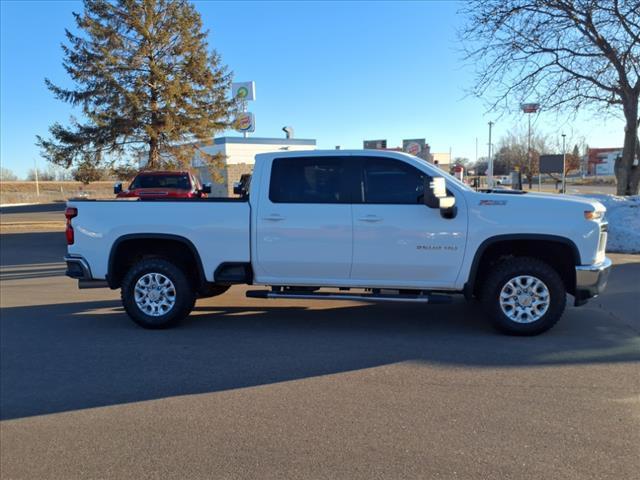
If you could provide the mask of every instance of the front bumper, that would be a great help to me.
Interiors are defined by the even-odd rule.
[[[575,306],[583,305],[589,299],[597,296],[605,290],[612,265],[612,261],[606,257],[601,263],[585,266],[576,266],[576,281]]]

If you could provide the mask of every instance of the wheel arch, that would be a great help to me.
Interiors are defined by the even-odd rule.
[[[581,264],[581,256],[576,244],[570,239],[565,237],[546,234],[506,234],[491,237],[484,240],[476,250],[470,269],[468,279],[464,286],[464,295],[469,297],[476,294],[479,283],[492,261],[505,255],[522,256],[532,256],[546,261],[559,272],[569,293],[575,293],[575,266]]]
[[[191,275],[198,289],[207,282],[201,258],[194,244],[187,238],[179,235],[155,233],[137,233],[122,235],[113,242],[108,259],[107,281],[110,288],[115,289],[119,288],[127,268],[134,259],[150,256],[161,256],[177,259],[181,265],[192,261],[195,265],[195,276]]]

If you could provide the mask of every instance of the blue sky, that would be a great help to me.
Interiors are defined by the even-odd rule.
[[[257,100],[249,106],[256,116],[256,137],[282,137],[281,126],[293,125],[296,137],[317,139],[319,148],[361,148],[363,139],[387,138],[389,146],[400,145],[403,138],[425,138],[435,152],[452,150],[452,155],[474,159],[476,138],[479,145],[479,157],[487,153],[487,121],[496,119],[496,114],[485,114],[485,106],[480,100],[466,96],[465,92],[472,84],[472,69],[462,63],[455,32],[463,20],[456,13],[459,5],[454,2],[222,2],[200,1],[196,5],[210,34],[210,45],[218,51],[238,81],[255,80]],[[73,28],[72,11],[82,11],[82,3],[73,1],[3,1],[1,5],[0,126],[1,164],[23,177],[36,159],[41,168],[45,163],[34,144],[36,134],[46,135],[48,126],[55,121],[67,122],[73,111],[69,106],[55,99],[43,84],[45,76],[60,84],[69,84],[61,64],[64,27]],[[622,144],[623,123],[619,120],[584,114],[575,120],[543,112],[535,121],[535,127],[558,136],[564,131],[583,136],[590,146],[613,146]],[[494,128],[494,139],[515,126],[525,127],[522,116],[500,118]]]

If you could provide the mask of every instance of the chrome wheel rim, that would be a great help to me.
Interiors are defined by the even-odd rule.
[[[141,311],[147,315],[157,317],[167,314],[174,307],[176,300],[176,290],[172,281],[162,273],[148,273],[139,278],[135,285],[134,294],[136,304]]]
[[[503,313],[511,320],[518,323],[532,323],[540,319],[547,311],[550,305],[550,293],[546,284],[536,277],[527,275],[522,275],[510,279],[503,287],[500,293],[500,306]]]

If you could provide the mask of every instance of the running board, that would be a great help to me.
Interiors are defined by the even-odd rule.
[[[246,296],[250,298],[273,299],[300,299],[323,300],[343,300],[354,301],[377,302],[408,302],[419,303],[442,304],[451,303],[452,299],[451,296],[445,295],[425,294],[421,295],[411,295],[401,294],[395,295],[370,293],[362,294],[355,294],[335,293],[321,292],[315,293],[288,291],[284,293],[267,290],[251,290],[246,292]]]

